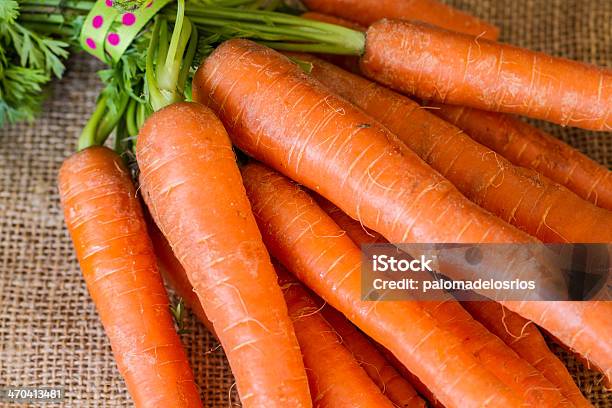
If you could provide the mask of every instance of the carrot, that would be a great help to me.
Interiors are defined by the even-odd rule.
[[[351,104],[335,95],[307,74],[286,57],[270,49],[246,40],[230,40],[222,44],[207,58],[194,77],[193,88],[194,100],[206,103],[216,111],[232,136],[235,144],[247,153],[327,198],[350,216],[382,234],[390,242],[480,242],[487,239],[502,242],[536,241],[493,216],[465,198],[453,185],[436,172],[388,131]]]
[[[168,298],[155,263],[155,258],[142,213],[129,172],[117,154],[104,147],[92,147],[75,154],[64,162],[60,170],[58,181],[64,215],[86,283],[110,342],[118,367],[136,407],[202,407],[197,387],[184,350],[170,314]]]
[[[550,56],[546,54],[444,30],[424,24],[402,21],[382,20],[371,25],[367,30],[364,55],[361,59],[361,67],[364,74],[395,89],[415,95],[423,99],[493,111],[514,113],[560,124],[602,131],[612,131],[612,70]]]
[[[521,358],[545,375],[547,379],[561,390],[565,389],[569,395],[564,395],[570,402],[572,397],[584,403],[584,399],[563,365],[549,350],[540,334],[541,343],[534,349],[526,351],[523,344],[517,342],[498,326],[490,327],[488,323],[495,322],[502,309],[495,308],[491,314],[484,317],[479,314],[473,317],[480,323],[477,323],[461,305],[468,304],[472,308],[467,310],[471,313],[473,309],[479,310],[480,305],[495,304],[494,302],[483,302],[479,301],[458,303],[449,293],[447,298],[436,301],[424,301],[421,305],[441,322],[442,327],[466,340],[466,346],[482,353],[486,350],[493,353],[497,353],[497,357],[491,358],[491,370],[495,368],[502,361],[507,350],[504,343],[511,347]],[[363,245],[371,242],[372,238],[360,229],[359,223],[349,217],[328,201],[323,208],[338,224],[357,245]],[[564,369],[557,373],[549,373],[542,370],[555,361]],[[516,321],[522,321],[524,326],[527,321],[509,310],[505,311]],[[534,325],[528,328],[539,334]],[[506,360],[511,360],[512,356],[506,356]],[[578,391],[578,396],[574,395],[574,391]],[[534,373],[527,370],[525,372],[529,374]],[[565,369],[566,377],[562,376]],[[494,338],[494,334],[501,339]],[[511,374],[516,375],[517,371]],[[550,378],[545,374],[550,374]]]
[[[246,197],[229,139],[222,125],[209,109],[194,103],[176,103],[154,113],[140,130],[137,146],[137,157],[140,168],[141,191],[153,218],[167,239],[184,268],[206,314],[212,323],[229,360],[244,407],[311,407],[307,380],[299,348],[274,270],[262,241]]]
[[[367,26],[383,18],[391,18],[403,20],[419,20],[451,30],[494,40],[500,35],[498,28],[475,17],[435,0],[304,0],[303,2],[310,10],[351,20]]]
[[[187,273],[179,261],[175,256],[169,243],[151,219],[148,223],[148,229],[157,259],[159,268],[162,275],[176,294],[182,298],[186,305],[206,327],[211,333],[215,332],[212,324],[209,320],[188,278]]]
[[[508,222],[547,242],[612,242],[612,213],[587,202],[562,186],[552,182],[535,171],[517,167],[488,148],[476,142],[456,127],[439,118],[410,99],[310,55],[298,54],[297,58],[312,64],[311,75],[330,89],[362,109],[380,122],[399,137],[401,141],[450,181],[464,194],[473,201]],[[579,219],[580,223],[568,223],[567,219]]]
[[[335,408],[352,407],[392,408],[393,404],[384,396],[347,348],[343,344],[335,329],[324,317],[321,312],[323,306],[280,265],[276,267],[279,283],[282,289],[302,353],[313,399],[314,406]]]
[[[592,406],[579,390],[564,364],[556,357],[548,347],[544,338],[535,325],[497,303],[488,301],[467,301],[462,303],[464,308],[490,331],[501,339],[513,349],[520,356],[536,368],[552,383],[559,388],[565,397],[577,407],[588,407]]]
[[[451,302],[441,302],[435,307],[427,306],[428,302],[361,301],[361,253],[350,238],[307,194],[281,175],[260,165],[250,164],[243,169],[244,183],[265,242],[272,254],[301,280],[373,338],[388,348],[436,394],[447,405],[457,404],[456,395],[444,386],[440,387],[429,375],[432,371],[438,369],[447,386],[468,388],[462,394],[468,398],[486,398],[478,403],[484,405],[491,394],[472,395],[470,382],[484,379],[488,382],[497,379],[497,396],[505,395],[506,386],[527,404],[537,406],[558,406],[564,400],[559,392],[534,369],[522,360],[494,336],[480,336],[478,327],[482,328],[481,332],[488,333],[463,310],[463,316],[444,310],[444,316],[455,316],[454,320],[437,318],[437,309],[451,309]],[[466,355],[456,355],[458,361],[442,363],[465,372],[465,363],[480,369],[476,378],[456,379],[453,373],[445,373],[443,369],[435,366],[440,360],[440,355],[424,368],[414,363],[414,357],[420,360],[432,358],[443,349],[458,353],[456,346]],[[441,395],[448,393],[445,400]]]
[[[606,168],[557,138],[513,116],[467,108],[433,103],[434,108],[431,112],[454,124],[465,131],[475,140],[503,156],[515,165],[533,169],[560,184],[564,185],[584,199],[600,207],[612,210],[612,173]]]
[[[342,343],[353,355],[367,374],[393,403],[397,407],[425,407],[425,403],[418,395],[410,383],[396,371],[394,367],[390,364],[371,341],[364,335],[341,314],[332,308],[328,307],[324,307],[321,311],[324,318],[329,322],[341,339]]]

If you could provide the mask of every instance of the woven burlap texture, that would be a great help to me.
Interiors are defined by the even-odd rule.
[[[83,282],[61,214],[56,185],[56,175],[62,161],[74,151],[75,141],[93,107],[100,85],[95,72],[101,65],[88,56],[80,55],[70,61],[67,76],[52,87],[53,94],[39,120],[32,124],[20,124],[0,130],[0,386],[60,386],[66,389],[66,398],[60,406],[85,408],[94,407],[128,407],[132,404],[114,363],[109,346]],[[612,63],[612,0],[455,0],[452,4],[502,27],[504,41],[557,55],[610,67]],[[222,351],[212,336],[190,316],[188,320],[189,333],[182,335],[207,407],[224,407],[238,405],[232,376]],[[612,163],[612,133],[599,134],[538,123],[543,127],[607,166]],[[599,407],[612,407],[612,394],[604,392],[598,382],[599,377],[556,347],[587,396]]]

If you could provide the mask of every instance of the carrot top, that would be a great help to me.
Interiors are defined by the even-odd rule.
[[[172,17],[173,23],[172,33],[169,33],[170,17],[162,14],[157,16],[151,30],[144,38],[135,42],[132,53],[126,53],[115,67],[107,71],[108,85],[103,91],[98,100],[95,110],[82,132],[78,142],[78,151],[94,145],[102,145],[113,130],[117,129],[115,149],[120,153],[131,145],[127,135],[135,135],[146,119],[152,112],[172,103],[186,99],[185,87],[198,44],[197,29],[185,15],[185,0],[179,0],[175,15]]]
[[[283,13],[257,9],[259,3],[252,0],[228,0],[222,3],[232,7],[209,6],[199,6],[180,0],[175,5],[170,5],[162,9],[147,29],[138,36],[127,50],[111,68],[101,71],[100,75],[106,85],[99,98],[95,109],[79,138],[78,151],[94,145],[102,145],[112,132],[117,132],[115,150],[119,153],[132,149],[139,129],[150,114],[172,103],[189,99],[192,69],[220,43],[231,38],[246,37],[278,49],[349,55],[362,55],[365,49],[365,36],[361,32],[340,26],[307,19]],[[36,10],[36,16],[47,9]],[[26,13],[26,19],[35,18]],[[72,0],[64,0],[72,5]]]

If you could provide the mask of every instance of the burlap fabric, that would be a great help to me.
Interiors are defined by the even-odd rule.
[[[22,124],[0,129],[0,386],[63,386],[67,391],[62,407],[128,407],[132,405],[113,361],[109,345],[83,283],[61,215],[55,180],[60,163],[74,150],[75,141],[93,106],[100,85],[94,72],[100,65],[87,56],[79,56],[70,60],[67,77],[52,87],[53,94],[39,120],[32,124]],[[500,25],[505,41],[562,56],[610,67],[612,63],[612,0],[453,0],[453,5]],[[190,316],[188,333],[183,336],[206,406],[223,407],[238,405],[231,373],[222,351],[211,335]],[[612,133],[599,134],[539,124],[608,167],[612,162]],[[612,407],[612,395],[602,390],[598,376],[557,348],[586,395],[599,407]]]

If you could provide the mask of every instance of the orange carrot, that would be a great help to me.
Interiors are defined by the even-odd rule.
[[[311,75],[330,89],[362,109],[384,125],[412,150],[450,181],[471,200],[508,222],[547,242],[612,242],[612,212],[600,208],[582,199],[572,192],[540,175],[535,171],[517,167],[488,148],[476,142],[456,127],[435,116],[410,99],[310,55],[296,54],[298,59],[310,62],[312,66]],[[569,223],[568,219],[581,220],[576,223]]]
[[[322,315],[333,328],[339,336],[342,343],[353,355],[367,374],[393,403],[397,407],[425,407],[425,403],[418,395],[410,383],[395,370],[395,369],[380,352],[374,344],[341,314],[331,307],[326,306],[321,311]]]
[[[544,338],[534,324],[495,302],[485,301],[468,301],[461,303],[472,315],[490,331],[501,339],[513,349],[520,356],[536,368],[552,383],[559,388],[565,397],[577,407],[592,407],[590,403],[582,394],[562,362],[549,349]]]
[[[232,136],[234,143],[244,151],[325,197],[353,218],[361,220],[363,224],[379,232],[391,242],[479,242],[483,241],[514,242],[536,241],[467,200],[453,185],[433,170],[413,152],[400,143],[397,138],[353,105],[332,93],[286,57],[270,49],[246,40],[230,40],[218,47],[197,71],[193,83],[194,100],[206,103],[216,111]]]
[[[549,55],[462,34],[451,32],[424,24],[404,21],[382,20],[368,27],[365,45],[365,53],[361,60],[362,71],[369,77],[401,91],[429,100],[493,111],[513,113],[549,121],[560,124],[602,131],[612,131],[612,70],[555,57]]]
[[[155,112],[141,128],[137,145],[137,157],[140,168],[141,191],[155,221],[168,240],[177,258],[185,269],[207,316],[211,321],[229,360],[243,407],[310,407],[311,403],[306,376],[299,348],[273,268],[250,209],[229,139],[222,125],[210,110],[196,103],[177,103]]]
[[[375,408],[381,407],[392,408],[393,404],[385,397],[348,349],[344,346],[334,328],[324,317],[321,313],[322,305],[317,302],[283,267],[277,266],[278,279],[284,295],[302,353],[311,390],[314,406],[334,408],[370,407]]]
[[[195,292],[192,285],[189,281],[186,271],[175,256],[169,243],[151,219],[147,224],[151,239],[158,262],[159,269],[163,276],[170,286],[183,300],[200,321],[205,325],[208,330],[214,334],[214,329],[211,322],[209,321]]]
[[[494,26],[464,12],[453,8],[436,0],[303,0],[303,2],[310,10],[335,16],[358,22],[363,25],[367,26],[383,18],[391,18],[403,20],[420,20],[451,30],[494,40],[499,36],[499,29]]]
[[[565,186],[583,198],[600,207],[612,210],[612,173],[606,168],[557,138],[513,116],[448,105],[435,104],[431,112],[456,125],[470,135],[473,139],[498,153],[516,165],[532,169]]]
[[[104,147],[92,147],[75,154],[64,162],[59,173],[59,188],[66,223],[74,244],[77,256],[88,288],[110,341],[117,364],[136,407],[202,407],[197,387],[184,350],[170,314],[168,298],[155,262],[155,257],[141,209],[128,171],[117,154]]]
[[[361,301],[361,253],[352,241],[307,194],[281,175],[260,165],[250,164],[243,169],[244,182],[265,242],[271,253],[311,288],[373,338],[389,349],[447,405],[456,405],[459,394],[473,402],[479,398],[485,398],[478,403],[485,404],[494,395],[502,399],[501,405],[508,403],[505,389],[512,389],[515,398],[521,398],[525,404],[535,406],[557,406],[565,402],[558,390],[498,339],[490,334],[463,310],[464,316],[454,314],[455,320],[437,318],[438,309],[452,309],[452,302],[439,302],[434,309],[423,302]],[[442,363],[445,367],[451,366],[463,372],[461,379],[435,365],[442,360],[454,358],[458,361]],[[493,394],[473,395],[474,386],[483,379]],[[444,378],[445,385],[439,384],[440,378],[433,378],[429,375],[436,370],[441,370],[437,376]],[[431,359],[431,364],[420,366],[414,362]],[[480,336],[478,326],[489,336]],[[449,311],[443,311],[445,317],[453,314]],[[444,354],[453,349],[453,357]],[[463,392],[455,394],[458,388],[464,388]],[[455,391],[445,388],[451,384]],[[465,364],[474,368],[467,370]],[[499,361],[505,361],[500,367]]]

